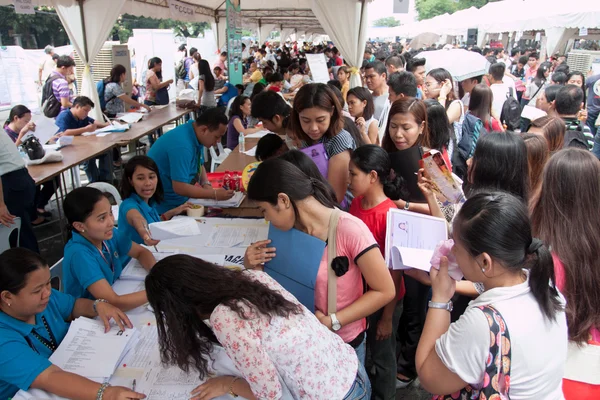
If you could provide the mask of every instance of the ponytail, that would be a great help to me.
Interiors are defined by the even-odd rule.
[[[392,200],[397,200],[408,197],[408,195],[404,179],[393,170],[391,166],[391,162],[388,153],[379,146],[370,144],[362,146],[353,151],[351,158],[351,162],[364,173],[368,174],[372,171],[376,172],[380,182],[383,186],[384,194]]]
[[[560,303],[556,286],[553,259],[549,250],[540,239],[533,238],[527,250],[527,254],[533,258],[529,263],[530,274],[529,277],[529,284],[531,291],[539,306],[543,314],[550,320],[554,320],[556,314],[562,307]]]
[[[384,194],[390,199],[393,200],[405,199],[409,197],[409,194],[406,187],[405,182],[402,176],[396,174],[394,170],[390,168],[390,173],[386,176],[380,178],[380,180],[383,185]]]

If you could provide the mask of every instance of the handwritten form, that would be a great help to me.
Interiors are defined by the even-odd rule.
[[[229,248],[242,247],[248,247],[254,242],[258,241],[260,237],[265,237],[268,228],[267,224],[263,227],[252,226],[216,225],[212,231],[210,237],[205,245],[207,247],[225,247]]]

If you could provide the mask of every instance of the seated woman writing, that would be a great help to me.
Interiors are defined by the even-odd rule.
[[[51,275],[48,265],[38,254],[23,248],[14,248],[6,251],[0,255],[0,355],[0,398],[5,399],[15,395],[18,390],[40,389],[52,394],[66,398],[129,399],[144,399],[145,395],[134,392],[124,387],[111,387],[65,371],[49,362],[49,358],[66,335],[69,328],[69,322],[79,317],[93,318],[97,316],[103,321],[108,331],[111,318],[122,330],[126,327],[131,328],[132,324],[124,313],[104,300],[77,299],[71,296],[52,289],[50,283]]]

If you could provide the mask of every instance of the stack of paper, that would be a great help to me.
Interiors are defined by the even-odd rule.
[[[48,118],[43,115],[37,114],[32,114],[32,118],[31,120],[35,125],[34,133],[36,137],[37,137],[41,144],[45,144],[58,132],[59,128],[55,123],[55,119]]]
[[[245,154],[249,156],[254,157],[256,156],[256,150],[257,146],[254,147],[244,152],[244,154]]]
[[[97,135],[98,137],[102,137],[114,132],[124,132],[130,128],[130,124],[121,124],[115,121],[110,125],[103,128],[98,129],[92,132],[86,132],[81,135],[84,136],[88,136]]]
[[[135,123],[139,121],[143,118],[144,114],[139,112],[132,112],[130,113],[126,113],[118,118],[119,119],[124,122],[131,124]]]
[[[241,192],[236,192],[232,198],[228,200],[217,201],[213,199],[189,199],[188,202],[205,206],[206,207],[233,208],[239,207],[245,198],[245,194]]]
[[[114,372],[122,359],[136,342],[137,332],[136,328],[121,331],[115,324],[107,334],[104,325],[101,321],[80,317],[73,321],[65,337],[58,348],[52,355],[49,360],[55,365],[66,371],[98,381],[102,381],[109,378]]]
[[[201,232],[198,224],[194,218],[188,217],[179,218],[168,221],[152,223],[149,225],[151,236],[154,240],[164,240],[181,237],[193,236],[200,235]]]

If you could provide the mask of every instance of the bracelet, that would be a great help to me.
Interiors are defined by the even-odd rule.
[[[239,397],[233,390],[233,386],[236,381],[240,379],[239,377],[234,377],[234,378],[231,382],[229,388],[229,392],[227,393],[235,398]]]
[[[96,299],[93,303],[93,308],[95,313],[98,314],[97,308],[97,304],[102,302],[103,303],[108,303],[108,301],[104,299]]]
[[[102,400],[103,398],[104,393],[107,387],[108,387],[111,385],[107,382],[106,382],[102,384],[97,393],[96,400]]]

